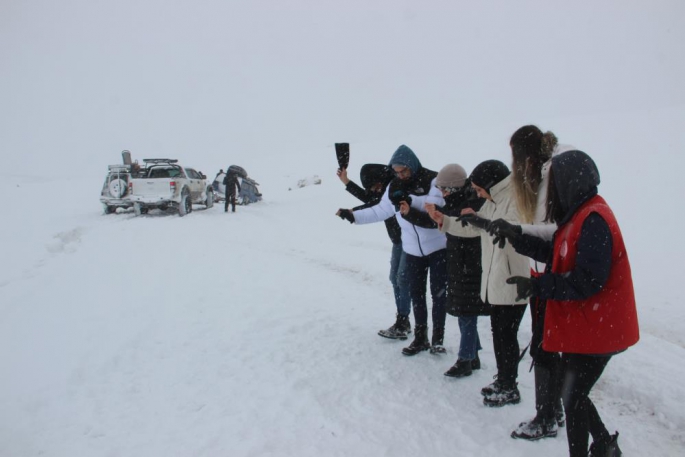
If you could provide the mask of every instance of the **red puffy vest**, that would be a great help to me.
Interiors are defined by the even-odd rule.
[[[611,269],[606,283],[600,292],[583,300],[548,300],[544,326],[543,347],[546,351],[585,354],[605,354],[621,351],[635,344],[639,339],[639,330],[630,265],[621,233],[613,213],[602,197],[595,196],[583,204],[566,224],[560,227],[555,234],[553,260],[551,270],[553,274],[562,274],[573,270],[575,266],[578,241],[584,220],[592,213],[598,213],[608,224],[612,237]]]

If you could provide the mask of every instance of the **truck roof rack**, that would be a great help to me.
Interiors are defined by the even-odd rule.
[[[152,159],[143,159],[143,162],[148,163],[176,163],[179,161],[176,159],[156,158]]]
[[[115,164],[111,165],[108,165],[108,169],[111,171],[126,171],[130,172],[131,168],[131,166],[130,165],[122,164]]]

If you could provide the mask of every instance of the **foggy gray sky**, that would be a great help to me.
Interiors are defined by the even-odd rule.
[[[103,172],[107,163],[118,162],[121,149],[132,149],[134,156],[251,155],[264,159],[280,157],[289,150],[324,147],[336,141],[366,142],[487,127],[491,122],[513,120],[522,124],[543,116],[569,116],[685,105],[685,1],[668,1],[387,1],[225,1],[97,0],[29,1],[0,0],[0,152],[13,170],[31,166],[46,174],[54,167],[71,174],[75,160],[85,169]]]

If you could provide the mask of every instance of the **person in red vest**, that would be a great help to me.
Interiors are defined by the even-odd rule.
[[[552,158],[548,187],[547,220],[559,226],[551,242],[499,224],[498,234],[510,242],[516,251],[547,264],[544,274],[535,278],[511,277],[506,282],[516,285],[519,298],[536,297],[547,300],[542,347],[546,351],[562,353],[563,379],[562,396],[567,419],[567,433],[570,457],[579,457],[588,455],[589,435],[594,439],[589,451],[591,457],[613,457],[622,455],[617,442],[618,432],[611,436],[588,395],[612,357],[633,345],[639,340],[639,328],[630,266],[622,235],[613,212],[596,190],[600,182],[599,172],[593,160],[584,152],[575,150],[562,153]]]

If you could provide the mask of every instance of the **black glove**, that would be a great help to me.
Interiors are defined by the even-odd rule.
[[[389,196],[390,201],[395,206],[395,211],[399,211],[401,201],[407,202],[407,204],[411,205],[412,199],[408,192],[404,190],[399,189],[393,191]]]
[[[462,226],[466,226],[468,224],[472,225],[475,227],[487,230],[487,229],[491,222],[489,219],[482,218],[474,214],[465,214],[459,217],[459,219],[462,223]]]
[[[339,209],[338,214],[338,215],[341,219],[349,221],[351,224],[355,222],[355,219],[352,211],[348,209]]]
[[[514,276],[507,279],[506,282],[508,284],[515,284],[517,289],[517,294],[516,301],[523,300],[535,295],[536,289],[536,285],[533,279],[519,276]]]
[[[521,226],[512,224],[502,219],[497,219],[490,224],[487,230],[490,235],[495,237],[492,244],[499,244],[499,248],[504,248],[507,239],[511,240],[518,235],[522,235],[522,230]]]

